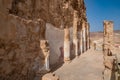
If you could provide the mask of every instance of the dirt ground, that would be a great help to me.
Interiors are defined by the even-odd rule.
[[[54,73],[60,77],[60,80],[96,80],[100,79],[98,80],[103,80],[102,77],[103,79],[103,74],[102,74],[104,70],[104,66],[103,61],[104,61],[102,52],[100,51],[95,51],[92,49],[89,50],[83,54],[81,55],[77,58],[76,58],[69,63],[67,64],[65,64],[60,68],[54,72]]]

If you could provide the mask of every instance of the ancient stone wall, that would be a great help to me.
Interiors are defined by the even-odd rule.
[[[34,74],[37,71],[39,71],[43,69],[45,61],[45,56],[40,48],[40,41],[41,39],[45,39],[45,33],[46,23],[50,23],[56,27],[58,28],[65,27],[65,23],[64,22],[68,21],[68,27],[72,27],[73,25],[73,11],[76,10],[80,13],[78,15],[79,19],[77,23],[78,25],[79,21],[81,24],[83,20],[84,21],[87,22],[86,14],[86,10],[84,2],[84,0],[37,0],[0,0],[0,79],[13,80],[19,79],[24,80],[33,80]],[[56,39],[52,34],[50,37],[54,37],[49,39],[48,43],[49,43],[51,39],[51,42],[54,42],[50,44],[50,57],[54,59],[50,60],[51,64],[53,64],[62,56],[63,58],[62,49],[61,52],[60,52],[60,48],[64,47],[62,43],[63,43],[63,36],[62,39],[60,36],[57,40],[53,40]],[[67,1],[70,5],[67,10],[64,10],[63,6]],[[58,35],[64,36],[64,34],[62,33],[58,33],[57,31]],[[79,31],[80,28],[81,30],[81,26],[77,26]],[[60,37],[61,39],[59,40],[58,40]],[[51,53],[53,52],[57,52],[55,53]],[[59,54],[55,54],[58,53],[61,53]],[[76,4],[77,8],[75,6]],[[57,34],[55,34],[53,35],[57,35]],[[51,45],[51,44],[53,45],[52,47]],[[54,45],[56,46],[54,47],[53,47]],[[54,61],[54,62],[51,61],[55,60]],[[59,52],[56,51],[58,50]]]
[[[113,49],[113,35],[114,37],[113,32],[113,22],[111,21],[104,21],[104,47],[103,45],[104,53],[105,55],[109,55],[113,53],[111,52]]]
[[[2,13],[0,13],[0,80],[33,80],[35,73],[44,67],[44,61],[45,57],[41,51],[40,47],[40,43],[39,40],[45,38],[45,23],[44,21],[40,19],[36,21],[28,20],[23,19],[17,16],[11,15],[6,15]]]
[[[44,20],[49,23],[53,24],[55,27],[60,28],[60,26],[64,24],[64,18],[68,18],[69,24],[71,26],[67,26],[70,27],[72,26],[73,18],[72,19],[73,15],[73,10],[77,8],[72,7],[75,5],[77,6],[78,4],[78,8],[77,9],[79,10],[80,14],[79,13],[80,20],[86,20],[84,21],[88,20],[86,18],[86,10],[85,5],[83,0],[71,0],[69,8],[67,12],[63,9],[64,3],[68,0],[8,0],[10,1],[6,0],[1,0],[0,3],[0,11],[6,13],[6,14],[9,13],[19,16],[26,19],[32,19],[34,20],[40,18]]]
[[[113,21],[105,21],[103,22],[104,28],[103,41],[103,49],[104,57],[103,55],[104,59],[104,63],[105,69],[103,75],[104,73],[104,80],[111,80],[109,79],[113,77],[112,73],[113,75],[114,71],[113,73],[114,69],[115,56],[111,55],[113,54],[112,51],[114,49],[113,45],[114,47],[113,39],[113,35],[114,37],[113,32]]]

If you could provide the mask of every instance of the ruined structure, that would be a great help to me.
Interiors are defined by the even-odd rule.
[[[112,55],[113,45],[113,22],[111,21],[104,21],[104,46],[103,44],[104,55]]]
[[[113,22],[111,21],[104,21],[104,58],[103,60],[103,55],[101,51],[95,51],[92,49],[90,49],[90,25],[88,21],[87,20],[86,13],[86,9],[85,5],[84,0],[0,0],[0,80],[51,80],[60,80],[58,79],[67,80],[91,80],[99,80],[106,80],[110,80],[111,74],[108,73],[112,73],[114,59],[110,57],[112,56],[108,56],[106,55],[111,55],[111,51],[113,48]],[[51,73],[47,73],[51,71],[52,72],[56,71],[59,75],[54,75],[56,74]],[[62,67],[62,64],[68,62],[72,62],[63,66]],[[59,77],[60,74],[62,77]],[[80,54],[80,58],[78,57]],[[86,75],[85,77],[82,75]],[[63,76],[64,79],[62,79]],[[88,54],[91,53],[93,54]]]
[[[65,29],[64,30],[64,59],[65,63],[66,61],[70,61],[70,36],[69,29],[67,28]]]
[[[64,39],[60,42],[64,42],[63,47],[64,48],[63,52],[64,57],[64,61],[66,61],[70,60],[71,54],[75,54],[77,56],[81,53],[85,52],[86,50],[90,48],[89,39],[90,39],[89,32],[89,27],[86,16],[86,10],[84,2],[84,0],[8,0],[1,0],[0,3],[0,80],[5,80],[3,79],[10,80],[14,80],[18,79],[23,80],[33,80],[35,77],[37,73],[41,73],[41,71],[45,70],[49,71],[50,69],[50,65],[55,65],[58,61],[60,54],[51,53],[53,49],[51,49],[51,43],[47,40],[46,35],[46,24],[49,23],[53,25],[57,28],[65,32],[62,36]],[[72,26],[73,32],[72,34],[69,31]],[[59,45],[56,44],[56,48],[54,47],[52,48],[59,49]],[[71,47],[73,47],[74,53],[71,52]],[[52,63],[52,59],[50,59],[56,57],[54,61]],[[69,35],[73,35],[71,39]],[[52,41],[55,42],[54,38]],[[70,45],[73,43],[73,46]],[[58,56],[57,58],[56,55]]]
[[[75,0],[69,1],[65,0],[63,9],[64,9],[63,17],[64,16],[66,15],[64,14],[68,14],[69,9],[72,8],[73,10],[72,14],[73,12],[73,48],[75,56],[77,56],[83,52],[84,52],[88,49],[89,49],[90,44],[89,43],[90,36],[89,31],[89,23],[87,22],[86,13],[86,9],[84,3],[84,1],[80,0]],[[67,50],[69,50],[69,51],[66,52],[66,46],[65,47],[66,43],[65,45],[66,42],[67,44],[66,40],[69,39],[69,33],[68,33],[67,29],[70,25],[69,19],[70,20],[68,16],[67,16],[63,18],[64,20],[64,28],[66,28],[65,32],[64,36],[65,34],[64,41],[65,39],[64,43],[65,41],[64,46],[64,51],[65,51],[64,55],[68,55],[68,58],[71,58],[69,57],[70,53],[70,43],[68,45],[67,43],[68,48]],[[66,33],[67,35],[68,37],[66,37]]]
[[[73,22],[73,42],[75,51],[75,55],[78,56],[78,11],[74,10],[73,15],[74,13],[73,19],[74,17]]]
[[[45,70],[50,71],[49,62],[49,57],[50,53],[48,41],[46,40],[40,40],[40,47],[42,51],[42,53],[43,53],[45,57],[45,62],[44,60],[45,65],[44,63],[45,69]]]
[[[114,66],[115,68],[114,62],[115,64],[115,55],[113,55],[114,52],[113,51],[114,47],[112,46],[114,46],[113,41],[113,35],[114,37],[113,32],[113,21],[104,21],[103,24],[104,28],[103,39],[103,47],[104,61],[105,70],[104,71],[104,80],[109,80],[113,78],[113,75],[111,74],[114,74],[114,68],[115,70]]]
[[[88,23],[86,23],[86,50],[90,49],[90,24]]]
[[[12,80],[20,79],[23,80],[33,80],[35,76],[36,73],[39,69],[40,68],[44,67],[44,55],[41,50],[39,44],[40,46],[39,40],[45,38],[45,22],[43,20],[39,19],[37,21],[27,20],[26,20],[22,18],[11,14],[7,15],[0,13],[0,48],[0,62],[1,60],[0,67],[0,80],[5,80],[3,79]]]
[[[73,9],[74,9],[73,14],[75,15],[73,16],[73,44],[74,44],[74,48],[75,48],[75,54],[77,57],[80,54],[86,51],[86,50],[89,49],[90,44],[89,44],[89,40],[90,38],[89,38],[90,37],[90,34],[89,34],[89,27],[90,27],[88,22],[87,22],[87,19],[86,19],[86,8],[85,8],[85,5],[83,5],[84,4],[84,1],[83,4],[81,4],[82,3],[82,0],[78,0],[78,2],[76,0],[72,2],[77,4],[76,5],[75,4],[73,4]],[[83,10],[82,11],[78,9],[81,9],[81,5],[83,5],[83,7],[82,7]],[[76,2],[75,1],[76,1]],[[77,2],[77,3],[76,2]]]

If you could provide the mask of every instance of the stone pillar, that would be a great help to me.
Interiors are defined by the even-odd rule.
[[[105,65],[104,78],[106,80],[110,80],[112,71],[113,71],[113,66],[115,59],[114,61],[113,57],[108,57],[111,56],[112,56],[113,44],[113,35],[114,37],[113,32],[113,22],[111,21],[105,21],[103,22],[104,28],[104,34],[103,38],[104,36],[103,41],[103,46],[104,60],[104,67]]]
[[[49,55],[50,51],[46,51],[46,54],[48,54],[45,59],[45,67],[47,71],[50,71],[49,62]]]
[[[82,37],[83,35],[83,52],[87,51],[86,50],[86,33],[85,22],[82,23],[82,29],[83,33]]]
[[[90,49],[90,24],[88,22],[88,49]]]
[[[44,53],[45,59],[45,65],[44,63],[45,70],[49,71],[50,70],[49,65],[49,53],[50,53],[49,49],[49,45],[47,40],[40,40],[40,47],[42,51],[43,55]]]
[[[86,23],[86,49],[87,51],[90,47],[90,36],[89,27],[89,23]]]
[[[77,30],[78,26],[78,11],[74,10],[74,14],[73,23],[73,42],[75,53],[76,56],[78,56],[78,28]]]
[[[104,54],[105,56],[112,55],[112,52],[111,52],[113,48],[113,22],[111,21],[104,21],[104,42],[103,46]]]
[[[80,54],[84,53],[83,52],[83,32],[81,27],[80,32]]]
[[[64,62],[70,61],[70,33],[69,28],[65,28],[64,31]]]

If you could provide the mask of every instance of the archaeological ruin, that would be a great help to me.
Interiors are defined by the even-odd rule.
[[[101,39],[95,39],[95,36],[91,37],[92,33],[90,31],[90,24],[87,18],[86,12],[86,8],[84,0],[0,0],[0,80],[116,80],[120,79],[116,75],[112,76],[119,70],[119,61],[116,55],[117,51],[114,45],[115,44],[114,39],[114,28],[113,30],[114,25],[113,21],[106,20],[102,23],[104,28]],[[117,69],[115,65],[118,65]]]
[[[104,43],[103,48],[104,46],[103,51],[104,49],[104,55],[112,55],[111,49],[112,51],[113,47],[113,22],[111,21],[104,21]]]

